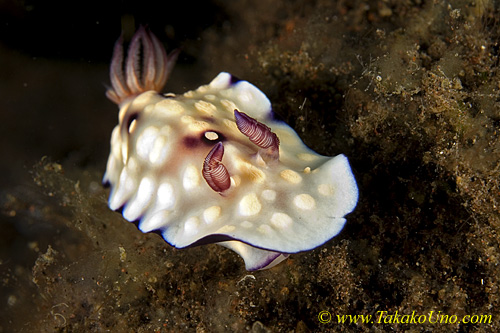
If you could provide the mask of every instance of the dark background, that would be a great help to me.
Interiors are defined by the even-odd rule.
[[[498,4],[493,1],[306,1],[116,1],[112,2],[0,1],[0,302],[0,332],[41,330],[66,332],[111,331],[283,332],[334,331],[498,331],[500,259],[500,90],[499,52],[500,30]],[[104,97],[113,44],[122,31],[128,39],[139,24],[147,24],[169,50],[180,47],[182,52],[165,89],[179,94],[207,83],[221,71],[227,71],[258,86],[272,100],[274,111],[290,124],[310,147],[325,155],[347,154],[360,188],[360,200],[341,234],[313,251],[295,254],[273,269],[249,274],[238,256],[216,244],[183,250],[173,249],[156,234],[143,234],[106,206],[108,192],[100,184],[107,158],[111,132],[117,121],[117,107]],[[492,324],[418,324],[399,323],[337,324],[336,315],[377,315],[378,311],[427,314],[432,310],[447,315],[493,315]],[[318,320],[319,311],[331,311],[334,321],[322,325]]]

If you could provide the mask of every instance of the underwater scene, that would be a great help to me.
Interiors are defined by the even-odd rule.
[[[133,1],[76,3],[72,9],[63,1],[33,3],[8,0],[0,3],[0,110],[4,116],[0,125],[0,332],[386,332],[451,332],[500,331],[500,9],[496,1],[331,1],[319,0],[140,2]]]

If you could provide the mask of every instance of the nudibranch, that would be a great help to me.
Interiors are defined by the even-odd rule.
[[[258,88],[223,71],[208,84],[180,95],[161,93],[178,54],[174,52],[168,55],[159,41],[150,31],[141,27],[132,38],[125,58],[121,38],[115,45],[110,72],[112,86],[107,91],[107,97],[119,106],[119,123],[112,132],[111,149],[103,182],[110,185],[109,207],[113,210],[121,210],[125,220],[136,222],[142,232],[158,231],[171,246],[181,248],[215,242],[238,253],[244,260],[247,270],[267,269],[286,259],[290,254],[313,249],[323,244],[338,234],[346,222],[344,216],[353,210],[358,200],[358,189],[347,158],[343,154],[332,157],[322,156],[307,147],[292,128],[274,117],[270,101]]]

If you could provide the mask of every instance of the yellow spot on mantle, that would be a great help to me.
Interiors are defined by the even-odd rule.
[[[179,102],[175,100],[171,99],[166,99],[159,102],[155,105],[155,110],[165,114],[168,115],[173,115],[183,113],[185,110],[184,105]]]
[[[201,100],[197,102],[194,105],[197,110],[203,113],[205,113],[209,115],[214,115],[217,111],[217,109],[215,105],[211,103]]]
[[[184,172],[183,177],[183,186],[185,190],[189,190],[195,188],[199,186],[200,179],[198,170],[193,164],[187,166]]]
[[[291,225],[293,222],[292,218],[288,215],[284,213],[278,212],[277,212],[272,215],[270,222],[272,223],[272,225],[279,229],[283,229]]]
[[[318,157],[314,155],[309,153],[300,153],[296,155],[300,160],[304,161],[309,162],[315,161],[317,158]]]
[[[296,207],[297,207],[304,210],[310,210],[314,208],[315,208],[315,201],[313,197],[311,195],[307,194],[300,194],[296,196],[295,197],[293,201]]]
[[[221,213],[221,207],[219,206],[213,206],[208,208],[204,211],[203,216],[204,219],[207,224],[210,224],[217,220],[220,217]]]
[[[318,192],[322,195],[326,196],[330,196],[334,194],[335,191],[333,186],[330,184],[320,184],[318,187]]]
[[[241,215],[246,216],[250,216],[255,215],[259,213],[262,207],[260,202],[255,193],[249,193],[251,194],[248,194],[240,201],[239,206],[239,211]]]
[[[258,168],[256,167],[252,164],[240,158],[237,162],[237,166],[241,173],[243,179],[246,179],[254,183],[263,183],[263,182],[266,178],[266,177],[265,173]]]
[[[302,181],[302,177],[296,172],[292,170],[288,169],[281,171],[280,176],[289,183],[296,184],[300,183]]]
[[[192,116],[182,116],[181,118],[181,122],[188,125],[189,130],[194,131],[203,131],[209,128],[210,126],[208,122],[195,120]]]

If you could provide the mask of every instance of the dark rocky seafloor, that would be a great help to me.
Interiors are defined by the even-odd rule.
[[[67,2],[0,2],[0,159],[0,332],[244,332],[408,331],[413,332],[499,332],[500,238],[500,9],[497,1],[278,1],[255,1],[145,2],[114,2],[114,8],[92,1],[68,7]],[[271,99],[275,112],[288,122],[311,148],[325,155],[347,154],[359,184],[360,199],[356,210],[348,216],[345,228],[337,237],[313,251],[292,255],[287,261],[267,271],[249,273],[238,255],[217,245],[178,250],[171,247],[155,234],[144,234],[106,206],[109,190],[101,186],[111,131],[117,121],[117,107],[104,98],[113,43],[123,28],[128,38],[139,24],[148,24],[170,50],[181,46],[182,53],[165,90],[181,93],[209,82],[220,70],[229,72],[258,86]],[[373,315],[371,322],[339,323],[337,315]],[[484,322],[462,323],[464,316],[470,320]]]

